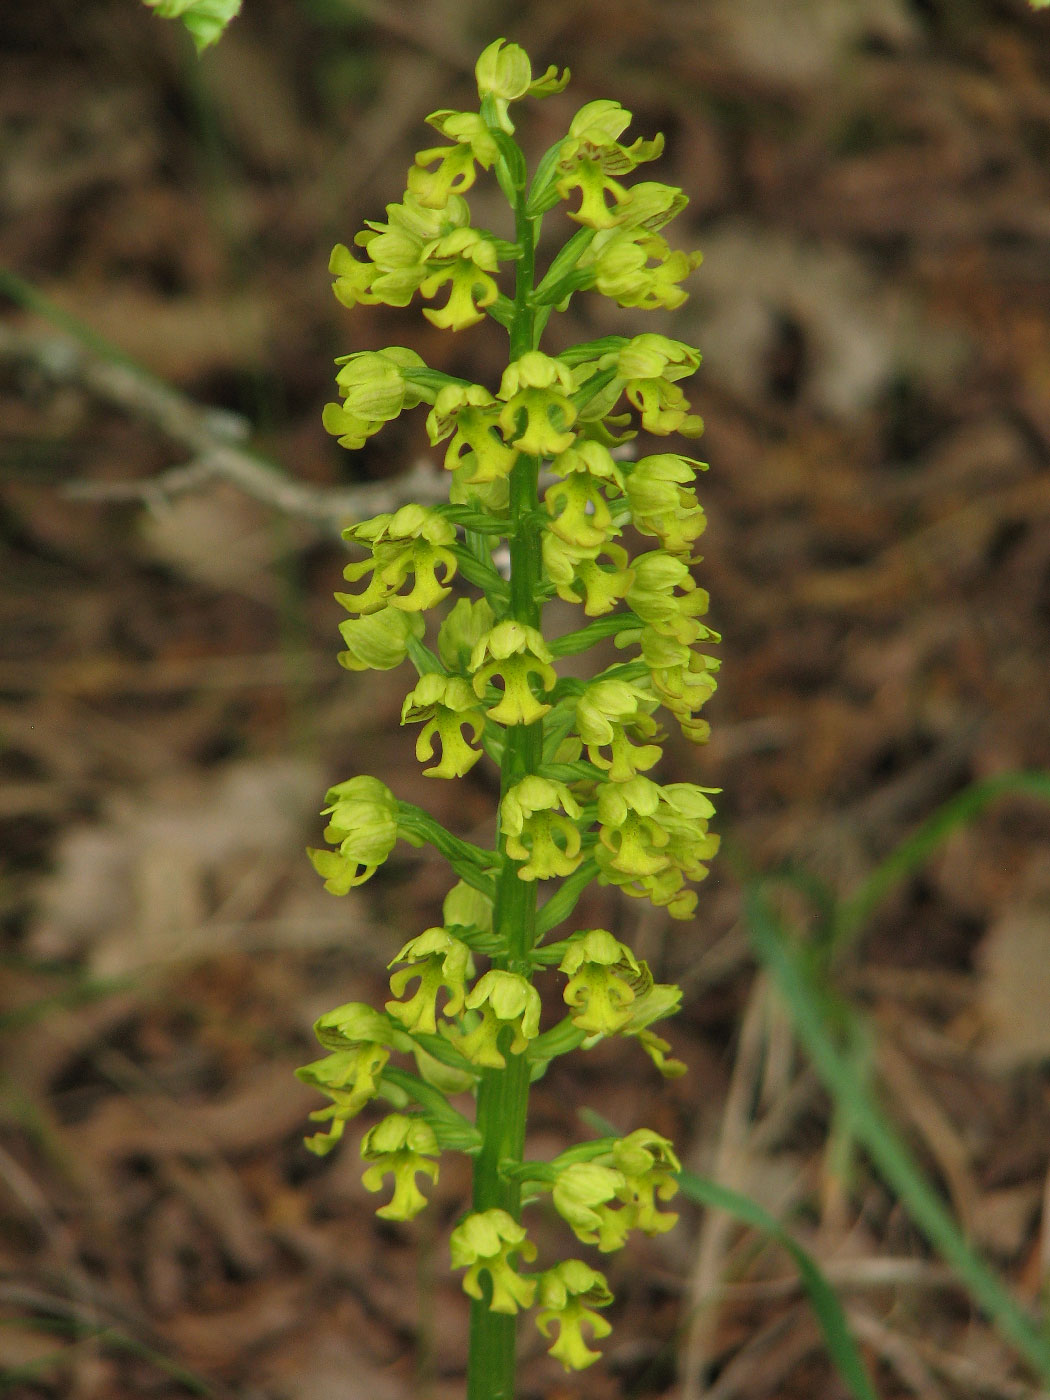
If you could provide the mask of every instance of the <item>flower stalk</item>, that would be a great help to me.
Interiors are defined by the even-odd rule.
[[[631,118],[615,101],[588,102],[538,164],[530,185],[509,109],[518,99],[561,92],[569,77],[552,68],[536,79],[524,50],[497,40],[478,59],[478,111],[433,113],[427,120],[451,143],[419,152],[403,200],[356,237],[363,259],[341,245],[331,256],[337,298],[345,305],[445,300],[423,309],[431,323],[458,332],[490,316],[508,331],[510,356],[498,384],[476,385],[429,368],[407,347],[351,354],[338,361],[341,401],[325,408],[325,427],[353,450],[402,412],[425,403],[432,443],[447,441],[448,505],[406,507],[344,531],[367,555],[347,565],[342,664],[351,670],[411,665],[419,677],[403,703],[402,724],[420,724],[416,750],[429,778],[460,781],[485,757],[499,765],[500,793],[492,850],[472,845],[364,774],[327,793],[327,848],[309,853],[328,890],[339,896],[367,880],[401,840],[438,848],[455,875],[439,924],[410,939],[391,961],[390,996],[383,1011],[353,1002],[322,1017],[315,1030],[328,1055],[298,1073],[333,1101],[312,1116],[330,1126],[307,1141],[314,1152],[331,1151],[349,1120],[380,1098],[395,1109],[368,1129],[361,1144],[367,1189],[389,1194],[378,1214],[407,1222],[424,1208],[444,1150],[473,1157],[473,1201],[451,1235],[452,1262],[471,1301],[468,1400],[513,1400],[517,1314],[530,1309],[554,1356],[569,1370],[597,1362],[612,1297],[602,1273],[574,1257],[529,1268],[537,1254],[522,1216],[523,1187],[559,1215],[582,1243],[611,1253],[635,1230],[654,1235],[671,1227],[677,1160],[670,1142],[648,1129],[572,1148],[550,1163],[525,1159],[529,1086],[552,1059],[616,1035],[634,1038],[665,1078],[685,1071],[651,1026],[674,1012],[682,996],[606,929],[564,929],[588,883],[614,885],[686,921],[718,839],[709,833],[710,789],[652,778],[662,754],[661,709],[696,743],[708,733],[697,712],[714,688],[715,661],[697,647],[718,637],[703,623],[708,597],[691,576],[704,519],[692,485],[700,463],[669,451],[633,460],[619,449],[637,435],[700,434],[679,384],[700,362],[694,348],[658,335],[610,336],[549,356],[539,346],[548,318],[590,287],[628,308],[677,307],[699,255],[672,250],[659,231],[686,203],[681,191],[654,182],[624,183],[638,165],[659,155],[663,139],[620,141]],[[466,197],[481,170],[494,175],[513,212],[513,243],[472,225]],[[624,655],[589,682],[558,674],[558,661],[610,636]],[[537,276],[543,216],[562,204],[578,227]],[[544,634],[544,602],[556,595],[580,608],[579,625],[556,639]],[[554,968],[563,979],[563,1006],[543,1030],[537,968]],[[621,540],[628,525],[654,545],[632,558]],[[448,1101],[463,1091],[474,1095],[473,1123]],[[501,287],[505,264],[514,264],[512,292]],[[442,613],[430,641],[424,613]],[[510,567],[498,569],[495,551],[506,547]]]

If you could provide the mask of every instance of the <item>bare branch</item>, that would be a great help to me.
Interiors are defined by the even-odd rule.
[[[233,484],[246,494],[286,514],[312,522],[325,533],[336,534],[346,525],[410,502],[428,502],[446,499],[447,486],[432,466],[420,460],[398,478],[344,488],[324,488],[296,481],[275,463],[238,444],[248,435],[249,425],[235,414],[199,405],[175,389],[128,362],[112,359],[53,332],[36,332],[0,323],[0,359],[31,364],[54,384],[76,384],[98,399],[142,420],[191,452],[190,461],[142,482],[77,482],[66,487],[68,494],[90,500],[140,500],[153,508],[216,477]]]

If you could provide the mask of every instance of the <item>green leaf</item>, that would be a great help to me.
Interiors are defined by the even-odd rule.
[[[229,24],[240,12],[242,0],[143,0],[161,18],[182,20],[194,43],[198,53],[218,41]]]

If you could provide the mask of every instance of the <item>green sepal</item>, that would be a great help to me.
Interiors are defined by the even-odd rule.
[[[548,305],[558,303],[566,293],[560,290],[567,277],[573,273],[580,258],[595,237],[596,230],[582,227],[569,239],[552,261],[545,276],[532,294],[531,300],[533,305]],[[587,271],[586,276],[593,281],[593,271]]]
[[[611,636],[615,636],[627,628],[637,628],[642,624],[633,612],[625,610],[598,618],[579,629],[548,641],[549,650],[557,657],[577,654],[586,650],[598,642]]]
[[[573,367],[590,360],[596,360],[605,355],[618,352],[629,343],[629,338],[622,336],[611,335],[589,342],[581,343],[558,352],[557,358],[568,366]]]
[[[453,835],[422,808],[415,804],[398,801],[398,834],[413,845],[431,844],[445,857],[459,878],[489,897],[494,899],[495,891],[493,877],[499,868],[496,853],[483,849]]]
[[[525,205],[526,216],[538,217],[561,202],[561,196],[554,187],[557,174],[557,169],[563,147],[567,138],[562,137],[545,152],[538,162]]]
[[[513,301],[501,292],[485,309],[489,317],[509,331],[513,324],[515,316],[515,310]]]
[[[442,1093],[409,1071],[388,1068],[383,1075],[384,1082],[393,1085],[408,1099],[418,1104],[423,1111],[422,1115],[433,1130],[440,1146],[474,1155],[482,1146],[482,1136],[472,1123],[450,1105]]]
[[[541,1066],[544,1070],[551,1060],[574,1051],[582,1045],[587,1037],[585,1033],[575,1026],[570,1018],[565,1019],[533,1039],[529,1044],[525,1054],[530,1063]]]
[[[537,920],[537,934],[540,935],[555,927],[569,917],[587,886],[598,878],[598,863],[592,859],[588,859],[571,875],[567,877],[554,895],[539,910]]]

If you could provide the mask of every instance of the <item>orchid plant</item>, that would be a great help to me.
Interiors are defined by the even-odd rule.
[[[435,846],[453,873],[440,924],[411,937],[390,961],[390,996],[382,1009],[351,1002],[320,1017],[315,1030],[325,1055],[298,1073],[332,1101],[312,1116],[327,1125],[307,1142],[320,1155],[332,1150],[352,1117],[377,1098],[394,1108],[363,1135],[364,1186],[393,1192],[377,1214],[407,1222],[424,1209],[444,1151],[473,1158],[473,1204],[451,1233],[451,1259],[471,1300],[470,1400],[509,1400],[514,1390],[516,1314],[529,1309],[566,1369],[594,1363],[611,1295],[604,1274],[581,1258],[537,1262],[522,1206],[547,1201],[583,1245],[615,1252],[635,1229],[652,1236],[671,1228],[678,1161],[671,1141],[649,1128],[574,1146],[549,1162],[524,1155],[529,1088],[554,1059],[614,1036],[633,1038],[664,1077],[685,1072],[653,1025],[677,1010],[681,989],[656,982],[645,962],[605,928],[572,929],[573,910],[591,882],[613,886],[688,921],[716,844],[709,788],[651,777],[662,755],[661,710],[696,744],[709,733],[698,713],[715,687],[707,597],[690,572],[705,519],[692,485],[702,463],[673,451],[631,458],[635,435],[698,437],[703,427],[679,386],[701,360],[694,347],[658,334],[612,335],[550,354],[539,347],[550,316],[589,288],[630,309],[677,308],[700,255],[673,249],[660,231],[688,202],[679,188],[626,178],[661,152],[663,138],[622,140],[632,116],[613,100],[588,101],[529,177],[510,113],[514,101],[562,92],[569,75],[552,68],[536,78],[522,48],[498,39],[477,62],[478,111],[437,110],[426,120],[447,141],[417,154],[403,199],[331,256],[335,295],[345,305],[407,306],[418,293],[430,323],[457,332],[492,318],[509,332],[509,361],[496,383],[478,385],[431,368],[409,347],[350,353],[337,362],[340,401],[326,406],[324,426],[354,450],[403,412],[425,403],[431,444],[443,444],[450,499],[437,507],[412,504],[349,527],[343,536],[364,555],[346,567],[341,662],[351,672],[410,664],[417,675],[401,709],[427,776],[455,782],[485,759],[500,769],[494,847],[473,845],[369,775],[353,776],[327,792],[325,848],[308,853],[327,889],[340,896],[369,879],[401,840]],[[474,226],[466,197],[481,170],[493,173],[513,213],[513,239]],[[622,656],[589,680],[559,674],[558,662],[611,637]],[[539,275],[536,262],[544,216],[563,204],[576,229]],[[582,611],[579,626],[552,636],[544,605],[556,596]],[[545,1015],[534,974],[557,968],[563,1005]],[[472,1117],[452,1104],[473,1097]]]

